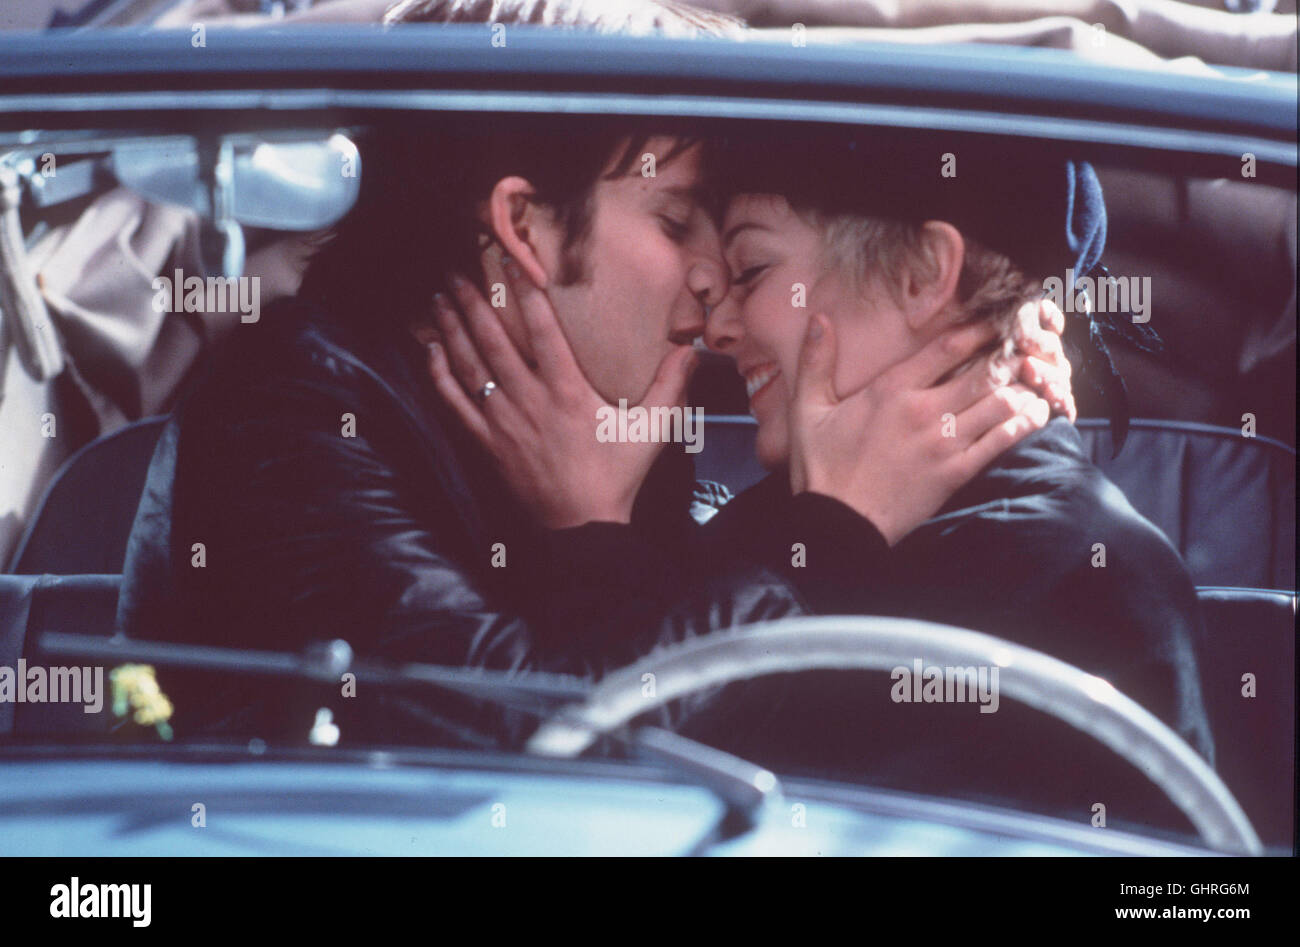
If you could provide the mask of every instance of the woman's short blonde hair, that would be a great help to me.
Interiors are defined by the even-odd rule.
[[[895,295],[901,290],[904,274],[910,273],[923,282],[937,277],[937,264],[932,245],[925,239],[923,223],[853,215],[829,215],[816,211],[795,209],[822,234],[823,264],[844,275],[860,294],[876,289]],[[992,321],[998,328],[997,344],[991,353],[1002,358],[1011,357],[1018,314],[1024,304],[1043,297],[1043,284],[1027,276],[1014,261],[963,234],[964,254],[956,295],[965,322]]]

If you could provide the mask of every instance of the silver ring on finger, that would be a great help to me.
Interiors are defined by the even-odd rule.
[[[496,391],[498,387],[494,381],[488,380],[476,393],[475,397],[477,402],[481,405]]]

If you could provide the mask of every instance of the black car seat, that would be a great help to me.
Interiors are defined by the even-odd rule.
[[[1296,450],[1269,438],[1243,436],[1240,430],[1186,422],[1134,420],[1121,453],[1112,460],[1110,427],[1105,420],[1089,419],[1076,423],[1091,459],[1122,489],[1136,509],[1166,533],[1180,553],[1197,585],[1295,590],[1295,490]]]
[[[163,416],[138,420],[80,449],[64,463],[47,488],[14,552],[9,572],[23,574],[101,574],[122,573],[125,559],[126,546],[156,442],[167,419]]]
[[[1202,673],[1205,701],[1216,744],[1216,769],[1243,807],[1265,844],[1289,848],[1294,835],[1294,768],[1296,713],[1294,683],[1296,595],[1290,592],[1235,588],[1202,588],[1198,590],[1207,632]]]

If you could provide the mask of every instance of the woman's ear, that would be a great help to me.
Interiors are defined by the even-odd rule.
[[[500,179],[493,188],[488,200],[487,213],[489,226],[506,254],[512,257],[539,288],[545,288],[549,281],[546,269],[542,261],[548,257],[548,242],[552,237],[551,228],[533,199],[535,192],[531,184],[523,177],[511,176]]]
[[[931,220],[922,224],[917,255],[905,268],[903,292],[904,312],[909,328],[918,332],[934,325],[934,320],[947,311],[950,303],[954,302],[964,262],[965,245],[961,233],[949,223]]]

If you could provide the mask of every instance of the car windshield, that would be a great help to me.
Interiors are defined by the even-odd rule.
[[[736,810],[754,810],[782,780],[902,793],[1138,834],[1229,851],[1289,850],[1294,830],[1296,71],[1293,17],[1244,18],[1177,3],[1124,23],[991,18],[978,6],[776,4],[747,23],[726,3],[633,3],[616,14],[567,3],[482,4],[409,0],[46,1],[0,11],[0,557],[0,771],[44,753],[277,760],[450,751],[454,767],[583,757],[702,786]]]

